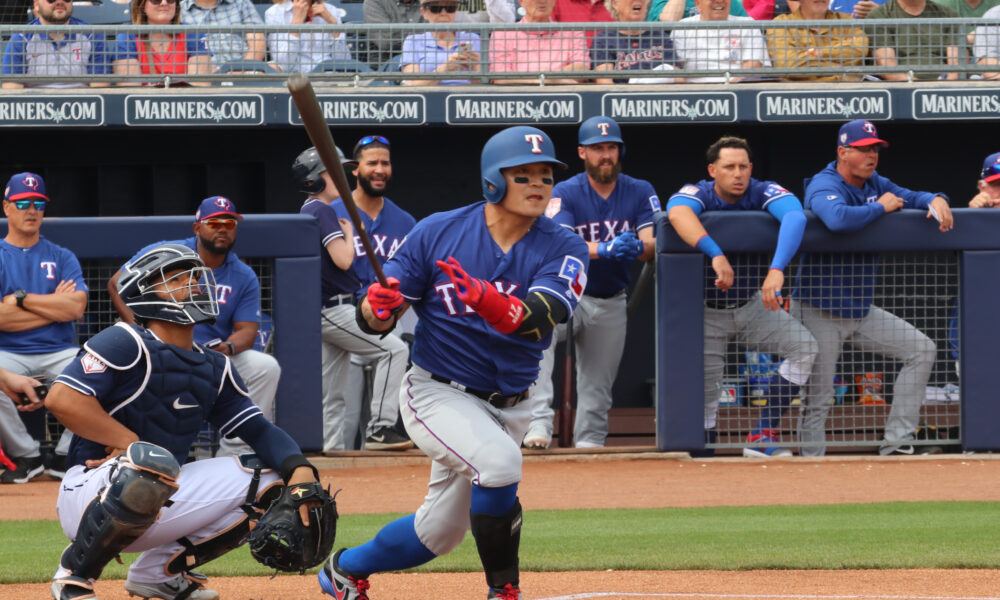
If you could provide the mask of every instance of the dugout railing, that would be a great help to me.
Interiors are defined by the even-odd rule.
[[[908,321],[933,341],[935,354],[920,418],[923,432],[916,445],[980,451],[1000,449],[1000,437],[994,424],[1000,416],[996,365],[992,357],[1000,334],[1000,322],[993,317],[1000,267],[1000,212],[978,209],[956,209],[954,230],[943,234],[923,211],[909,210],[878,220],[857,233],[833,234],[810,212],[804,238],[795,262],[786,271],[786,299],[801,281],[795,276],[802,254],[878,253],[881,257],[881,270],[875,282],[874,304]],[[704,318],[707,258],[680,240],[663,212],[657,216],[656,355],[656,446],[662,450],[732,449],[747,446],[745,436],[768,400],[766,385],[758,385],[782,357],[775,355],[758,364],[754,346],[737,339],[730,345],[724,387],[744,386],[730,406],[720,406],[717,442],[706,444],[704,432]],[[838,363],[839,393],[827,423],[827,447],[854,449],[878,447],[893,394],[893,380],[901,365],[867,349],[846,348]],[[709,214],[702,216],[706,228],[737,268],[762,259],[767,266],[777,240],[778,222],[765,213]],[[798,447],[795,430],[800,406],[792,406],[781,425],[782,447]]]
[[[272,325],[267,347],[277,357],[282,369],[276,401],[276,423],[286,431],[307,451],[318,451],[322,448],[320,332],[319,327],[320,295],[320,263],[317,225],[313,218],[301,215],[246,215],[240,225],[234,251],[254,269],[261,281],[263,310],[269,314]],[[47,239],[72,251],[80,261],[90,291],[86,314],[76,326],[80,343],[118,320],[105,287],[110,276],[139,249],[157,241],[192,237],[192,217],[46,218],[41,233]],[[0,231],[6,231],[6,219],[0,219]]]

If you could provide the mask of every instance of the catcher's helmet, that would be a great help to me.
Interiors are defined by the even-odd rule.
[[[219,311],[216,299],[216,285],[212,270],[208,268],[194,250],[179,244],[164,244],[153,248],[124,266],[117,285],[118,294],[139,320],[160,320],[183,324],[214,323]],[[162,285],[174,281],[180,281],[189,273],[190,278],[187,284],[167,292]],[[167,277],[168,273],[178,269],[184,270]]]
[[[325,188],[325,183],[321,175],[326,169],[315,147],[310,147],[297,157],[292,166],[292,177],[295,184],[302,192],[315,195],[321,193]],[[339,158],[346,171],[352,170],[357,163],[352,160],[347,160],[340,148],[335,146]]]
[[[620,127],[615,120],[605,116],[595,116],[588,119],[581,124],[578,133],[578,144],[583,146],[607,142],[612,142],[620,144],[620,155],[624,157],[625,149],[625,145],[621,135],[621,131]]]
[[[481,173],[484,198],[491,203],[498,203],[503,199],[506,189],[506,184],[500,169],[528,164],[542,162],[565,168],[565,164],[556,159],[553,143],[547,134],[537,128],[526,126],[514,126],[503,130],[491,137],[484,146],[481,156]]]

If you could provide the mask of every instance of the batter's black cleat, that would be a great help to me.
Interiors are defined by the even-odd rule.
[[[523,600],[523,596],[518,588],[510,584],[506,584],[503,589],[491,588],[487,597],[487,600]]]
[[[0,474],[0,483],[6,484],[13,483],[19,484],[28,482],[35,477],[42,474],[45,469],[41,455],[34,457],[22,457],[12,459],[17,468],[13,470],[7,469]]]
[[[413,447],[414,443],[390,427],[382,427],[366,438],[364,448],[366,450],[405,450]]]
[[[339,567],[339,558],[346,548],[342,548],[327,560],[323,568],[318,574],[319,583],[323,592],[332,596],[337,600],[369,600],[367,593],[370,585],[367,579],[353,576]]]
[[[53,599],[58,600],[86,600],[91,599],[96,600],[97,597],[93,590],[93,581],[76,576],[69,575],[53,581],[50,591]]]

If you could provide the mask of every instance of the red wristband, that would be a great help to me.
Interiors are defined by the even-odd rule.
[[[524,307],[519,298],[500,293],[492,283],[482,281],[484,290],[481,299],[474,310],[486,320],[490,325],[503,334],[509,334],[517,330],[524,318]]]

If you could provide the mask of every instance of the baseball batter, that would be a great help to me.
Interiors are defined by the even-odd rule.
[[[667,207],[670,222],[682,240],[709,256],[714,276],[707,276],[704,315],[704,377],[706,442],[714,443],[721,382],[725,368],[727,343],[734,339],[763,351],[777,353],[785,357],[769,384],[767,406],[748,436],[744,456],[768,457],[787,456],[792,452],[779,446],[778,425],[800,386],[808,381],[818,349],[815,340],[806,328],[783,310],[784,269],[799,247],[806,222],[800,201],[790,192],[773,181],[759,181],[751,177],[752,166],[750,147],[743,138],[723,137],[711,145],[707,152],[708,173],[712,179],[685,185],[669,199]],[[753,257],[735,256],[735,267],[701,224],[699,216],[706,211],[765,210],[781,223],[774,255],[768,268]]]
[[[489,598],[520,600],[518,555],[521,519],[517,490],[522,474],[520,445],[531,414],[523,398],[538,372],[538,363],[555,324],[569,318],[586,286],[587,248],[580,238],[542,216],[552,193],[554,167],[564,165],[556,159],[550,137],[536,128],[520,126],[503,130],[488,140],[480,156],[484,201],[421,220],[385,267],[389,287],[373,283],[359,309],[359,323],[374,333],[394,327],[397,308],[413,305],[419,316],[412,355],[413,367],[407,372],[400,397],[402,418],[412,439],[433,461],[428,493],[418,512],[385,525],[369,543],[335,552],[319,575],[322,590],[340,600],[367,599],[368,577],[374,573],[410,568],[454,550],[470,527],[485,571]]]
[[[584,163],[585,171],[555,186],[546,215],[582,238],[588,244],[590,261],[587,287],[573,318],[573,331],[576,354],[577,409],[573,434],[576,448],[604,447],[608,431],[608,413],[612,405],[612,387],[618,371],[626,336],[626,290],[631,276],[630,265],[634,259],[650,260],[654,254],[653,213],[661,210],[658,197],[650,183],[621,173],[621,161],[625,148],[619,125],[610,117],[596,116],[585,121],[578,130],[578,155]],[[552,345],[544,352],[538,379],[531,395],[532,421],[523,444],[530,448],[546,448],[551,441],[554,417],[552,376],[556,340],[565,338],[566,326],[556,328]]]
[[[903,363],[894,383],[891,408],[884,430],[884,441],[879,450],[882,455],[920,453],[913,443],[929,376],[937,356],[936,343],[910,324],[873,304],[875,280],[879,271],[880,256],[869,253],[806,255],[801,262],[793,296],[793,311],[812,332],[820,346],[799,427],[803,455],[817,456],[825,454],[825,424],[834,392],[833,383],[837,361],[845,342],[860,350],[889,356]],[[927,218],[937,218],[942,233],[953,227],[953,218],[946,195],[905,189],[876,172],[881,150],[889,144],[880,138],[873,123],[863,120],[853,120],[843,125],[838,132],[837,159],[806,182],[806,204],[833,232],[853,232],[861,229],[877,219],[905,207],[927,210]]]
[[[165,245],[154,248],[126,266],[117,290],[142,326],[117,323],[90,339],[70,366],[58,377],[44,403],[74,434],[69,457],[70,465],[58,496],[58,513],[64,533],[72,541],[63,552],[51,589],[53,598],[64,600],[94,598],[93,585],[107,563],[121,552],[143,552],[129,568],[125,590],[141,598],[215,600],[220,595],[203,587],[205,578],[191,570],[242,544],[249,532],[248,515],[265,506],[263,495],[281,479],[291,484],[317,480],[317,474],[290,437],[267,420],[250,399],[229,358],[194,342],[194,324],[212,321],[218,314],[213,275],[194,251],[182,245]],[[222,457],[183,464],[204,420],[213,423],[224,436],[243,438],[260,457]]]
[[[346,208],[314,147],[299,154],[292,168],[293,176],[309,196],[299,212],[313,215],[320,224],[321,243],[326,251],[321,254],[321,268],[323,303],[321,327],[322,336],[324,452],[353,448],[354,428],[346,419],[352,354],[376,361],[371,401],[371,418],[366,428],[365,450],[404,450],[414,445],[394,429],[399,413],[397,397],[408,357],[407,345],[396,335],[370,335],[360,329],[355,320],[355,307],[361,294],[375,276],[360,239],[354,235]],[[355,145],[353,162],[358,184],[352,195],[379,262],[384,263],[396,250],[415,223],[413,217],[385,196],[392,177],[392,166],[388,139],[380,136],[366,136]]]

